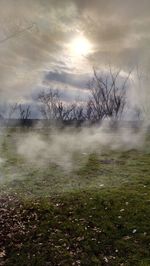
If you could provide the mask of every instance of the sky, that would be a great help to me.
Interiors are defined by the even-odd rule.
[[[87,85],[93,74],[93,68],[105,70],[108,65],[115,69],[122,69],[124,73],[128,73],[132,68],[140,69],[140,73],[149,74],[150,66],[150,4],[149,0],[91,0],[0,0],[0,97],[1,101],[31,101],[31,97],[40,91],[47,88],[59,88],[67,102],[78,99],[86,99],[88,94]],[[149,81],[144,88],[139,86],[134,86],[134,94],[132,90],[132,99],[138,96],[149,95]]]

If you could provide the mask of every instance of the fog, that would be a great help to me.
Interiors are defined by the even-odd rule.
[[[125,126],[121,126],[116,130],[114,131],[111,129],[110,122],[106,121],[99,127],[86,128],[76,129],[74,128],[62,130],[53,129],[50,133],[46,134],[41,134],[34,132],[26,133],[21,135],[17,140],[16,147],[18,155],[22,157],[30,164],[32,164],[36,167],[42,167],[50,164],[51,163],[58,165],[66,171],[70,171],[77,167],[79,162],[80,165],[80,158],[82,158],[82,163],[86,163],[88,159],[89,154],[94,153],[100,154],[106,151],[126,151],[134,149],[142,149],[144,145],[147,128],[142,126],[138,131],[131,127]],[[79,160],[74,160],[76,155]]]

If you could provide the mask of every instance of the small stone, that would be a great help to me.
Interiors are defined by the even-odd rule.
[[[133,229],[132,233],[134,234],[138,231],[136,229]]]
[[[104,260],[107,264],[109,262],[107,258],[108,257],[104,257]]]
[[[126,210],[122,209],[121,208],[120,212],[124,212]]]

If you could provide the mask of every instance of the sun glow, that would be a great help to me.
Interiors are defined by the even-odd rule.
[[[79,36],[79,37],[74,38],[70,44],[71,53],[75,56],[84,56],[88,55],[91,51],[92,47],[91,43],[83,36]]]

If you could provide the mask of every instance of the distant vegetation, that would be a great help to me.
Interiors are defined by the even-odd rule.
[[[108,72],[104,73],[100,73],[94,70],[94,74],[93,79],[88,82],[87,87],[88,85],[89,98],[87,98],[87,101],[79,101],[67,103],[62,100],[62,96],[59,90],[51,88],[48,90],[44,90],[38,94],[34,101],[37,105],[37,111],[40,115],[46,122],[48,124],[60,123],[61,124],[73,124],[80,125],[84,123],[91,124],[99,123],[105,119],[119,120],[124,119],[124,112],[128,107],[128,101],[127,92],[130,85],[130,73],[126,76],[122,76],[120,71],[112,73],[111,68]],[[28,104],[16,103],[14,104],[5,106],[3,111],[1,111],[1,120],[5,121],[10,124],[13,123],[12,120],[17,123],[19,122],[22,125],[32,125],[31,121],[36,122],[33,118],[32,111],[32,106]],[[142,110],[135,108],[134,112],[136,116],[136,119],[140,119]]]

